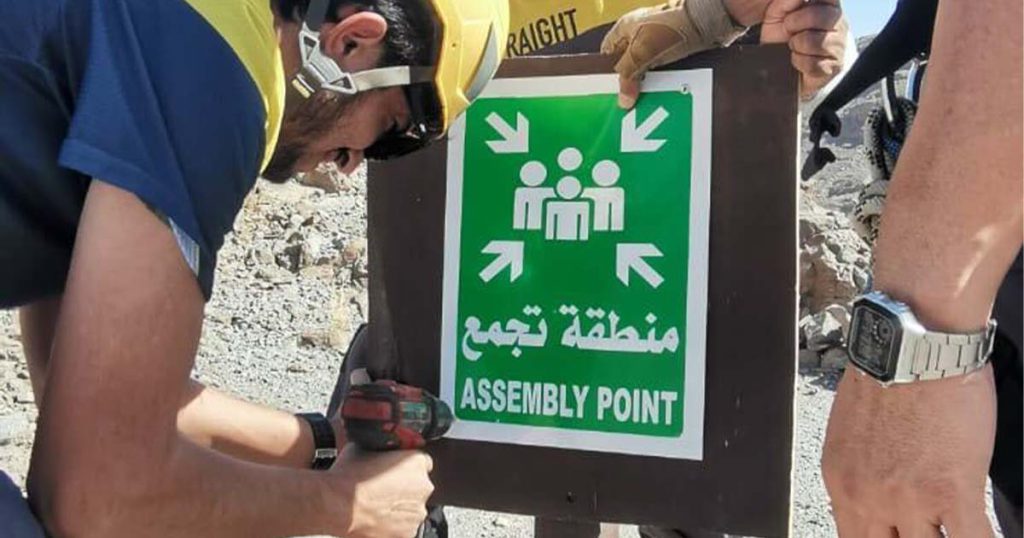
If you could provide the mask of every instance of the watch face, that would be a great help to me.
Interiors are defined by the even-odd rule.
[[[890,380],[895,374],[894,369],[902,337],[901,327],[894,315],[863,305],[858,305],[854,307],[849,348],[853,359],[862,368],[879,379]]]

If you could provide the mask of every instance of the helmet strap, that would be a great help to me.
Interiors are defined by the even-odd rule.
[[[310,98],[319,88],[347,95],[352,95],[373,89],[403,86],[432,80],[432,70],[428,68],[405,66],[395,66],[373,69],[352,73],[346,72],[331,58],[320,49],[319,30],[326,18],[330,0],[310,0],[305,19],[299,33],[299,44],[302,63],[299,71],[292,80],[293,87],[305,98]]]

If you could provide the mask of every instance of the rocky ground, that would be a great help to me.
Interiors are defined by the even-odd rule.
[[[343,178],[323,171],[305,177],[302,184],[273,185],[262,181],[248,200],[221,254],[215,295],[207,309],[207,321],[194,373],[206,383],[251,400],[289,410],[324,409],[351,333],[367,317],[365,216],[365,175]],[[853,118],[836,152],[839,158],[817,181],[804,185],[801,206],[801,369],[798,384],[793,536],[810,538],[836,535],[818,466],[826,419],[845,357],[839,347],[849,322],[848,301],[868,282],[870,265],[868,248],[849,227],[848,216],[867,173],[855,147],[858,122]],[[0,466],[22,484],[27,470],[36,413],[13,311],[0,311]],[[532,537],[531,517],[452,508],[448,510],[454,537]],[[851,116],[859,116],[868,105],[864,98],[853,105]],[[622,536],[636,536],[636,527],[624,527]]]

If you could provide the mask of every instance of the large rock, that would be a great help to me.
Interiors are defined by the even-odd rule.
[[[344,189],[344,181],[343,176],[337,169],[333,163],[322,163],[315,169],[307,173],[297,175],[295,179],[300,184],[306,186],[320,189],[328,193],[336,193]]]
[[[305,237],[301,244],[301,249],[302,257],[300,265],[303,267],[311,265],[322,265],[330,263],[337,254],[328,240],[323,236],[316,232],[312,232]]]
[[[849,313],[844,305],[830,305],[829,307],[817,313],[802,319],[800,323],[800,329],[803,334],[803,338],[806,343],[806,349],[818,352],[841,346],[844,340],[849,324]]]
[[[820,367],[821,363],[821,359],[818,352],[807,349],[800,349],[798,355],[798,360],[800,368],[810,368],[815,369]]]
[[[342,350],[346,349],[354,328],[352,317],[350,311],[353,307],[352,302],[354,298],[351,292],[343,292],[334,302],[331,314],[329,333],[329,344],[336,349]]]
[[[830,370],[841,370],[845,368],[849,360],[849,356],[847,350],[843,348],[833,348],[824,353],[821,360],[821,365],[823,369]]]
[[[868,286],[870,262],[868,245],[850,228],[847,218],[837,212],[824,209],[805,196],[801,203],[800,228],[800,275],[801,309],[805,308],[814,314],[833,304],[847,304]]]

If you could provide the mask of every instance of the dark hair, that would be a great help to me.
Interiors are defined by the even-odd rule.
[[[438,39],[434,17],[425,0],[331,0],[328,19],[337,22],[336,15],[341,6],[353,5],[360,9],[374,12],[382,16],[389,23],[385,41],[385,51],[380,67],[399,65],[426,66],[435,64],[435,50]],[[274,0],[275,7],[281,17],[299,22],[303,19],[310,0]]]

